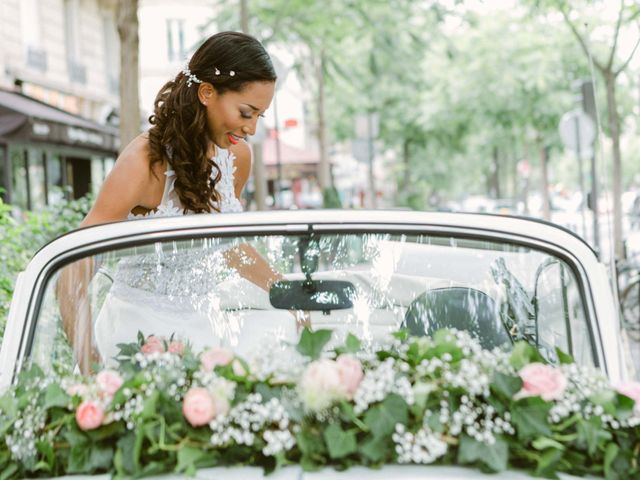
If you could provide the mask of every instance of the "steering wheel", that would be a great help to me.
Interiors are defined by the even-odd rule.
[[[501,319],[499,307],[493,299],[483,292],[467,287],[449,287],[426,291],[414,299],[410,305],[405,315],[404,324],[413,335],[424,336],[432,336],[438,329],[451,328],[466,331],[479,340],[482,347],[488,349],[511,344],[511,339]]]

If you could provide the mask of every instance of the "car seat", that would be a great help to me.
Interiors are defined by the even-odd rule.
[[[464,287],[446,287],[427,291],[421,294],[412,301],[405,315],[404,322],[406,328],[414,335],[422,336],[426,335],[431,336],[439,329],[450,328],[466,331],[479,340],[482,347],[486,349],[492,349],[499,346],[511,344],[511,340],[501,320],[499,307],[495,300],[483,292],[472,288]]]

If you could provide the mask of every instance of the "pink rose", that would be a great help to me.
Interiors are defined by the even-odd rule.
[[[87,394],[88,390],[87,386],[83,384],[74,384],[69,386],[66,390],[67,394],[73,397],[73,396],[77,396],[82,397]]]
[[[178,341],[173,341],[169,343],[167,351],[170,353],[178,355],[183,355],[185,349],[185,345],[182,342]]]
[[[187,421],[194,427],[202,426],[208,424],[217,414],[216,408],[218,407],[209,393],[205,388],[195,387],[190,389],[184,397],[182,411]]]
[[[228,365],[232,361],[234,356],[232,352],[226,349],[217,347],[215,348],[208,349],[201,353],[200,359],[202,368],[206,371],[212,371],[216,366],[221,365],[221,366]]]
[[[532,396],[539,396],[546,401],[557,400],[561,398],[567,386],[567,380],[563,373],[558,368],[540,363],[533,363],[526,366],[519,371],[523,384],[521,391],[516,394],[516,398],[520,398]]]
[[[165,353],[165,348],[164,340],[162,337],[158,337],[151,334],[145,341],[141,348],[141,352],[146,355],[154,353]]]
[[[335,401],[344,397],[346,393],[344,388],[338,367],[335,361],[325,359],[321,359],[311,363],[306,369],[303,374],[299,385],[301,397],[306,407],[313,411],[317,411],[322,410],[328,407]]]
[[[640,415],[640,382],[632,382],[634,381],[621,384],[617,385],[615,388],[617,392],[622,394],[634,400],[635,401],[635,405],[634,409],[637,414]]]
[[[96,378],[96,382],[100,390],[107,395],[111,397],[116,393],[123,383],[123,380],[120,375],[116,371],[110,370],[103,370],[97,374]]]
[[[92,401],[84,401],[78,406],[75,417],[79,428],[83,430],[92,430],[98,428],[102,423],[104,419],[104,411],[99,405]]]
[[[341,383],[346,393],[347,399],[352,400],[355,393],[363,378],[364,374],[361,363],[355,358],[349,355],[342,354],[337,358],[336,363]]]

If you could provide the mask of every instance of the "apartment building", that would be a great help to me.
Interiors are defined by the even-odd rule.
[[[78,198],[98,188],[113,163],[118,149],[117,130],[113,120],[117,118],[118,95],[119,45],[116,23],[116,0],[0,0],[0,183],[3,199],[22,209],[36,209],[65,197]]]

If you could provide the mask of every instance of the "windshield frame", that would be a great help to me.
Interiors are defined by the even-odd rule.
[[[504,218],[497,222],[488,223],[485,215],[445,213],[362,211],[325,211],[259,212],[217,215],[215,221],[203,222],[202,216],[191,216],[112,223],[73,231],[53,241],[38,252],[23,274],[10,310],[5,336],[0,351],[0,388],[11,383],[31,349],[37,324],[37,318],[49,278],[62,267],[78,259],[110,250],[145,245],[158,241],[172,241],[208,237],[229,237],[255,235],[300,234],[313,231],[321,234],[382,233],[452,237],[513,244],[541,251],[562,259],[575,275],[584,305],[595,363],[609,375],[617,379],[621,373],[620,358],[604,347],[603,330],[600,325],[596,297],[603,284],[602,279],[593,286],[591,280],[599,274],[593,266],[600,265],[592,250],[572,235],[557,227],[519,218]]]

